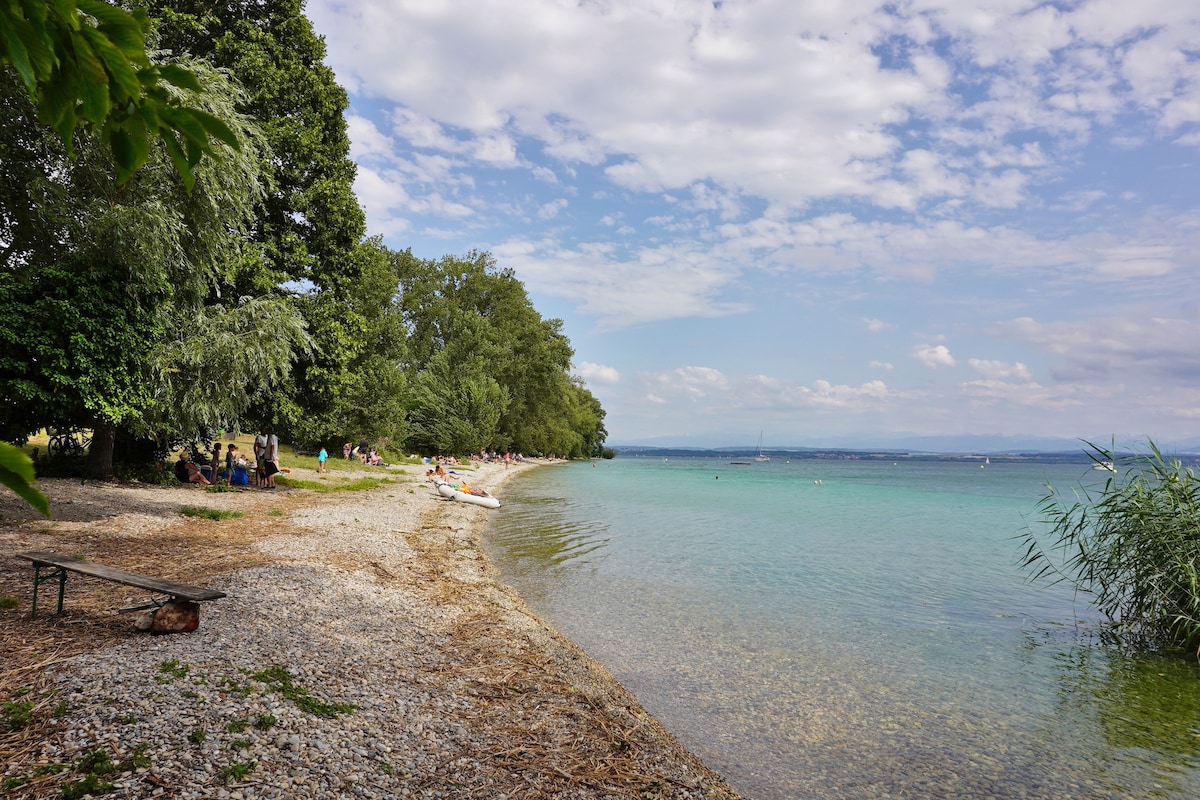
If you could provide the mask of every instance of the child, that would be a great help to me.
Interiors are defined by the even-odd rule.
[[[317,472],[320,474],[325,472],[325,463],[328,457],[327,449],[322,446],[317,456],[318,464]]]

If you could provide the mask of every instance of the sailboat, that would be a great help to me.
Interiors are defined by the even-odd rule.
[[[759,462],[768,462],[771,460],[769,456],[763,454],[762,449],[762,431],[760,431],[760,437],[758,443],[757,454],[754,458],[754,461]]]

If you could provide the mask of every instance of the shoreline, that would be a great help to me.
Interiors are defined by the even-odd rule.
[[[0,702],[11,702],[20,690],[37,697],[31,734],[0,737],[0,754],[9,765],[0,780],[28,779],[7,796],[35,798],[57,796],[64,782],[81,780],[80,757],[100,747],[128,769],[110,774],[114,797],[589,797],[734,798],[738,795],[663,728],[597,663],[531,612],[513,589],[501,583],[480,542],[491,510],[441,499],[424,480],[424,466],[388,470],[396,482],[373,490],[323,495],[306,489],[212,493],[190,488],[43,481],[57,520],[36,519],[11,496],[0,498],[0,594],[20,599],[19,608],[0,610],[15,665],[0,667]],[[32,570],[11,555],[29,548],[78,554],[118,567],[221,589],[229,596],[203,606],[197,632],[156,637],[136,631],[111,609],[140,592],[98,581],[69,580],[63,616],[28,618]],[[471,479],[503,498],[502,484],[529,465],[478,464]],[[181,517],[183,504],[242,511],[243,518],[218,522]],[[336,477],[380,476],[379,468],[335,471]],[[71,765],[59,774],[36,774],[50,764]],[[293,468],[292,477],[315,479],[311,470]]]

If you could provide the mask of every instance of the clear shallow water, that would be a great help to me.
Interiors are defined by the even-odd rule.
[[[749,798],[1195,798],[1200,794],[1200,667],[1191,659],[1124,657],[1095,642],[1093,613],[1065,587],[1030,586],[1016,567],[1018,535],[1048,482],[1064,487],[1097,479],[1082,465],[927,463],[807,460],[731,466],[728,459],[620,459],[533,470],[508,483],[489,537],[490,556],[536,612],[599,660],[687,745]]]

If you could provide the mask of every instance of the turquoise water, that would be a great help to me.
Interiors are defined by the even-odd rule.
[[[1200,796],[1200,667],[1194,659],[1124,656],[1099,642],[1093,612],[1066,587],[1030,586],[1016,565],[1019,534],[1048,482],[1064,487],[1104,479],[1083,465],[1003,464],[804,460],[732,466],[727,458],[619,458],[612,461],[538,468],[508,483],[487,544],[502,573],[540,615],[596,658],[684,743],[748,798],[1192,798]]]

